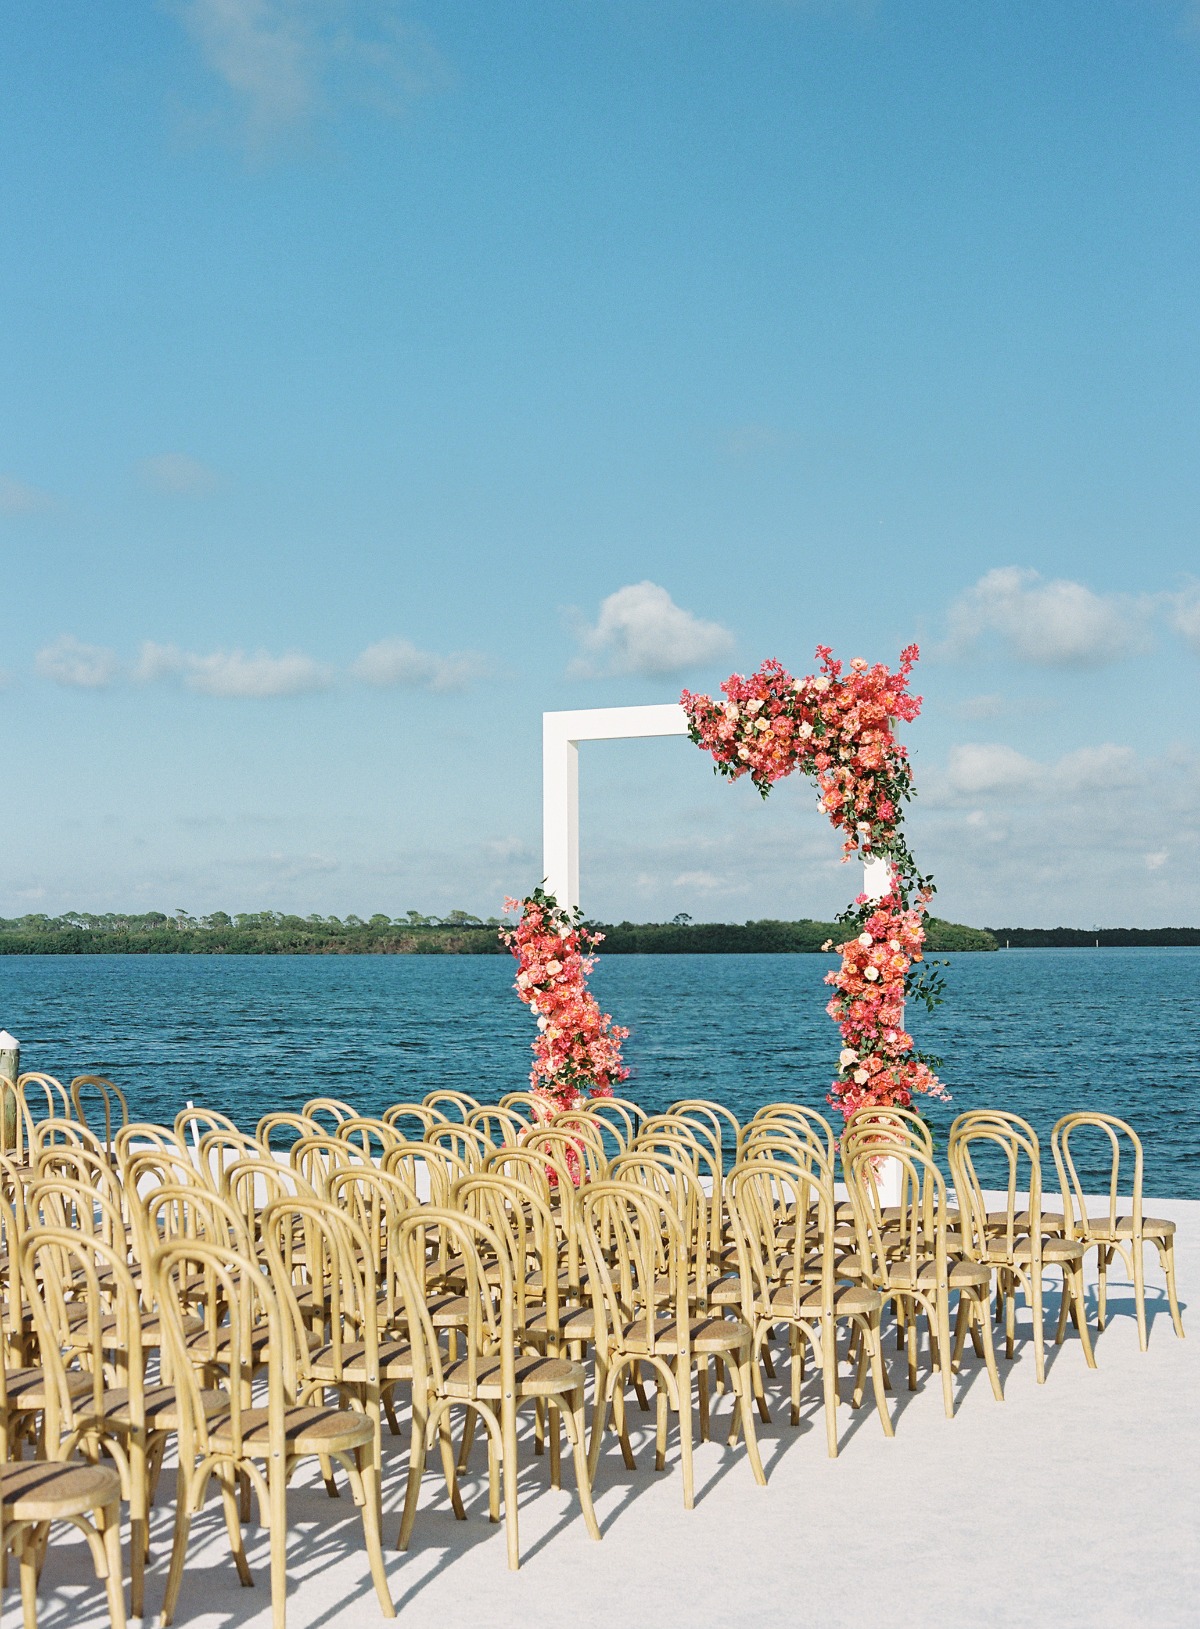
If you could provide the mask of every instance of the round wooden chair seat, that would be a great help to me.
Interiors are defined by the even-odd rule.
[[[923,1291],[933,1290],[937,1284],[937,1265],[932,1259],[917,1264],[915,1276],[911,1265],[908,1261],[889,1263],[889,1290],[917,1289]],[[948,1281],[950,1289],[958,1289],[990,1285],[990,1267],[986,1264],[960,1259],[948,1262]]]
[[[568,1341],[593,1342],[595,1337],[595,1314],[591,1305],[560,1311],[559,1324],[561,1339]],[[539,1313],[529,1320],[526,1330],[533,1339],[544,1338],[547,1332],[547,1319],[545,1313]]]
[[[342,1380],[352,1383],[367,1383],[367,1373],[365,1347],[364,1343],[342,1345],[340,1370],[334,1361],[332,1345],[326,1345],[311,1354],[308,1364],[313,1378],[323,1380]],[[378,1377],[383,1382],[411,1380],[413,1372],[411,1346],[405,1341],[381,1339],[378,1348]]]
[[[430,1319],[435,1329],[466,1327],[470,1307],[467,1300],[464,1296],[449,1293],[432,1297],[427,1303]]]
[[[584,1368],[568,1359],[537,1356],[517,1355],[514,1365],[517,1396],[529,1397],[560,1395],[584,1386]],[[476,1395],[483,1398],[496,1400],[502,1398],[501,1357],[478,1359],[476,1371],[477,1379]],[[466,1358],[443,1368],[443,1393],[448,1396],[465,1397],[469,1395],[469,1363]]]
[[[159,1386],[145,1389],[144,1396],[146,1426],[149,1431],[175,1432],[180,1429],[180,1412],[175,1387]],[[132,1428],[128,1390],[123,1388],[106,1389],[103,1395],[104,1418],[106,1422],[115,1428],[128,1430]],[[213,1389],[201,1389],[198,1394],[207,1420],[211,1421],[229,1412],[230,1400],[227,1393]]]
[[[1089,1240],[1128,1239],[1133,1237],[1133,1219],[1130,1215],[1117,1218],[1114,1230],[1107,1217],[1102,1221],[1088,1221],[1086,1231]],[[1175,1236],[1176,1222],[1167,1219],[1143,1217],[1141,1226],[1143,1236],[1152,1239],[1164,1239]]]
[[[0,1494],[5,1521],[34,1523],[82,1515],[118,1503],[121,1495],[119,1474],[110,1466],[95,1466],[81,1462],[28,1461],[0,1466]]]
[[[723,1354],[737,1351],[750,1342],[751,1335],[747,1326],[739,1320],[727,1319],[719,1316],[689,1318],[689,1344],[693,1352]],[[662,1317],[655,1322],[655,1349],[668,1357],[678,1353],[678,1326],[674,1317]],[[649,1349],[647,1324],[644,1318],[626,1326],[621,1345],[628,1350]]]
[[[773,1292],[768,1303],[758,1309],[762,1315],[789,1318],[798,1316],[808,1321],[820,1316],[822,1295],[820,1283],[802,1289],[798,1297],[791,1286],[782,1286]],[[834,1296],[834,1311],[836,1316],[866,1316],[881,1309],[883,1302],[883,1294],[862,1284],[835,1285]]]
[[[352,1450],[366,1445],[372,1440],[374,1429],[371,1421],[364,1413],[334,1407],[294,1406],[284,1410],[284,1434],[287,1452],[298,1454],[318,1454]],[[241,1419],[243,1448],[252,1457],[266,1457],[270,1451],[268,1408],[242,1410]],[[233,1439],[230,1419],[226,1417],[211,1430],[210,1440],[215,1450],[232,1451]]]
[[[47,1388],[48,1384],[45,1371],[40,1368],[33,1367],[5,1371],[5,1381],[9,1410],[20,1412],[41,1410],[46,1406]],[[92,1378],[87,1375],[68,1372],[67,1381],[72,1398],[86,1397],[92,1391]]]

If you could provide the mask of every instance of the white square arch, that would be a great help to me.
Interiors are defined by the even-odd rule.
[[[580,902],[579,867],[578,746],[581,741],[688,735],[687,717],[681,704],[670,704],[548,712],[543,714],[543,869],[545,886],[563,908],[578,909]],[[864,865],[864,892],[872,899],[882,898],[890,886],[890,869],[884,860],[871,860]]]

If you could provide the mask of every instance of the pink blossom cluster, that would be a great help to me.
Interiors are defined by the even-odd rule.
[[[797,680],[776,661],[770,660],[748,678],[734,674],[721,685],[724,703],[685,690],[681,697],[693,741],[713,754],[718,771],[733,780],[747,774],[765,797],[773,783],[798,769],[816,778],[822,810],[845,836],[844,853],[883,847],[896,826],[911,781],[906,750],[894,735],[893,720],[912,721],[920,711],[921,697],[908,694],[908,678],[920,652],[915,644],[903,650],[898,671],[854,657],[846,672],[827,646],[817,647],[822,673]]]
[[[601,1011],[586,982],[596,962],[590,953],[604,937],[581,926],[575,914],[560,908],[554,897],[538,889],[524,900],[505,899],[505,911],[521,913],[515,927],[503,929],[500,936],[519,963],[515,991],[537,1017],[539,1033],[532,1045],[535,1061],[529,1078],[543,1118],[576,1107],[590,1097],[612,1096],[614,1084],[628,1078],[629,1071],[622,1063],[621,1044],[630,1031],[612,1023],[611,1015]]]
[[[871,902],[863,894],[857,897],[859,933],[836,947],[842,958],[841,968],[826,975],[825,982],[837,988],[826,1010],[839,1025],[843,1041],[838,1074],[828,1100],[848,1116],[864,1104],[908,1108],[917,1093],[943,1099],[948,1095],[935,1073],[916,1055],[912,1035],[903,1027],[906,981],[910,966],[922,960],[925,935],[923,921],[930,894],[921,889],[914,905],[905,905],[898,871],[892,866],[892,889],[880,900]]]
[[[798,681],[775,660],[767,660],[752,676],[733,675],[720,686],[724,701],[686,691],[681,696],[692,740],[712,754],[719,773],[734,781],[747,773],[765,798],[773,783],[798,770],[816,779],[820,806],[843,837],[843,858],[859,851],[890,859],[893,882],[888,897],[872,905],[862,896],[857,900],[859,933],[837,949],[843,957],[841,970],[827,977],[839,990],[826,1009],[841,1027],[844,1045],[829,1101],[846,1115],[865,1103],[908,1106],[915,1094],[945,1096],[940,1080],[917,1054],[902,1019],[909,967],[922,959],[923,921],[932,889],[925,883],[909,905],[904,884],[916,875],[900,834],[903,804],[911,792],[911,773],[906,750],[895,735],[895,721],[916,719],[922,699],[909,693],[908,681],[920,651],[912,644],[903,650],[897,671],[854,657],[845,668],[825,645],[817,648],[821,672]]]

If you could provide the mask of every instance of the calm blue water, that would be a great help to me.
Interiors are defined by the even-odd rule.
[[[510,989],[514,966],[508,958],[345,957],[65,956],[0,959],[0,1026],[19,1036],[23,1066],[63,1078],[95,1070],[122,1083],[137,1117],[169,1122],[188,1097],[230,1113],[248,1128],[267,1110],[296,1107],[313,1095],[345,1097],[369,1113],[444,1085],[488,1099],[524,1086],[534,1022]],[[920,1045],[943,1056],[955,1107],[933,1112],[944,1125],[960,1107],[991,1105],[1022,1113],[1045,1135],[1059,1114],[1078,1107],[1101,1108],[1132,1121],[1146,1146],[1146,1192],[1200,1198],[1200,948],[1180,949],[1021,951],[951,957],[946,1003],[935,1016],[912,1015]],[[790,1097],[822,1108],[838,1036],[824,1012],[826,957],[801,955],[651,956],[603,959],[594,978],[598,996],[634,1032],[626,1050],[634,1072],[626,1091],[652,1110],[687,1095],[718,1097],[744,1117],[765,1101]]]

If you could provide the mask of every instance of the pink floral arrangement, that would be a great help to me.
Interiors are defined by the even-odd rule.
[[[612,1096],[614,1083],[627,1079],[629,1071],[622,1063],[621,1044],[630,1031],[613,1023],[610,1014],[601,1011],[586,982],[596,963],[592,952],[604,936],[583,926],[579,914],[560,907],[554,897],[539,888],[524,899],[506,898],[504,911],[521,913],[515,926],[501,930],[501,939],[519,962],[515,991],[537,1018],[539,1034],[533,1043],[534,1061],[530,1079],[541,1119],[576,1107],[589,1098]]]
[[[798,681],[776,661],[767,661],[749,678],[734,674],[721,685],[724,701],[684,691],[681,698],[693,741],[713,754],[717,772],[733,781],[747,774],[765,798],[775,782],[798,770],[816,779],[820,806],[843,836],[843,859],[859,852],[888,861],[892,882],[888,894],[877,902],[860,895],[840,920],[854,931],[837,949],[843,964],[825,980],[837,988],[826,1009],[839,1025],[844,1042],[828,1101],[847,1116],[863,1104],[909,1106],[915,1094],[946,1098],[935,1071],[938,1061],[918,1053],[903,1021],[905,999],[915,997],[933,1006],[940,997],[940,980],[912,972],[923,959],[924,919],[933,892],[932,879],[919,875],[902,836],[902,804],[911,797],[911,772],[905,748],[895,736],[894,723],[916,719],[922,699],[909,693],[908,681],[920,651],[913,645],[903,650],[897,671],[855,657],[845,670],[828,647],[817,647],[822,672]]]

